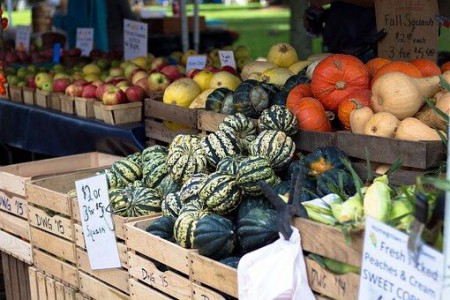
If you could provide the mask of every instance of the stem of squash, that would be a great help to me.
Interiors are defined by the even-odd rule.
[[[327,117],[330,121],[333,121],[335,118],[335,114],[331,111],[327,111],[325,112]]]
[[[337,90],[341,90],[345,88],[346,87],[346,83],[343,81],[337,81],[335,85],[335,86]]]

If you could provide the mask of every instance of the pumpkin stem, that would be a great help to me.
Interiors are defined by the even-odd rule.
[[[328,119],[328,120],[333,121],[335,118],[335,114],[331,111],[327,111],[325,112]]]
[[[343,81],[337,81],[335,85],[335,86],[337,90],[341,90],[345,89],[346,85],[347,84]]]
[[[287,52],[288,51],[288,47],[284,44],[281,44],[279,48],[279,52],[283,53],[283,54]]]
[[[351,99],[350,102],[351,102],[355,105],[355,109],[360,109],[364,107],[360,102],[354,99]]]

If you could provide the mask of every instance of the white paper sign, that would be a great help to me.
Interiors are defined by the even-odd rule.
[[[372,300],[412,299],[423,300],[440,299],[441,292],[443,281],[442,270],[443,272],[443,255],[435,250],[427,246],[423,246],[417,265],[411,259],[410,261],[407,247],[408,235],[373,219],[367,217],[366,224],[364,242],[364,246],[359,293],[359,299]]]
[[[129,60],[139,56],[147,56],[148,36],[148,24],[125,19],[124,22],[124,56],[125,60]]]
[[[17,26],[16,29],[16,35],[15,46],[16,50],[25,51],[25,52],[29,52],[30,45],[31,31],[31,27],[29,26]]]
[[[236,69],[236,65],[233,51],[224,51],[220,50],[219,53],[220,60],[221,62],[221,66],[230,66]]]
[[[203,69],[206,65],[207,59],[206,55],[192,55],[187,57],[186,70],[187,71],[194,69]]]
[[[94,46],[94,29],[92,28],[77,28],[76,41],[76,47],[80,49],[81,49],[82,55],[83,56],[89,56],[90,53]]]
[[[109,199],[106,175],[100,175],[81,180],[75,182],[84,236],[90,264],[92,270],[115,268],[121,267],[112,218],[110,213],[105,210],[109,204]]]

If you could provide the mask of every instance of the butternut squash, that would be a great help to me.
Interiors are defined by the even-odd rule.
[[[373,115],[367,122],[364,127],[364,134],[369,135],[375,136],[392,138],[395,136],[397,128],[400,124],[400,120],[394,115],[390,113],[386,112],[378,112]]]
[[[440,136],[435,130],[416,118],[409,117],[401,121],[396,131],[395,138],[403,140],[416,141],[426,141],[441,140]]]
[[[433,128],[436,128],[440,130],[445,130],[448,124],[446,120],[439,115],[434,109],[427,104],[424,104],[418,112],[414,117],[418,119],[427,125]],[[441,91],[436,94],[434,98],[430,99],[430,100],[434,106],[446,114],[450,116],[450,92],[445,91]]]
[[[350,113],[350,124],[351,132],[357,134],[364,134],[364,127],[368,120],[372,117],[374,113],[370,107],[364,107],[360,107],[355,109]]]
[[[374,112],[388,112],[394,115],[401,120],[414,116],[425,102],[425,98],[433,97],[440,89],[440,81],[439,76],[435,76],[422,78],[412,78],[400,72],[393,72],[382,75],[375,82],[372,88],[372,95],[371,102]],[[450,82],[450,70],[442,75],[446,81]]]

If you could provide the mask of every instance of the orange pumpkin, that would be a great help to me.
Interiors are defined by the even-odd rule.
[[[332,127],[326,111],[321,103],[316,99],[312,97],[305,97],[300,99],[294,107],[292,112],[296,116],[300,129],[310,131],[315,131],[324,132],[331,131]]]
[[[393,72],[400,72],[414,78],[419,78],[423,77],[421,71],[415,66],[411,63],[402,61],[394,61],[385,65],[378,70],[372,80],[372,84],[382,75]]]
[[[441,71],[439,67],[438,67],[436,63],[429,59],[423,58],[418,58],[410,61],[410,63],[417,67],[421,73],[423,77],[427,77],[431,76],[440,75]]]
[[[296,86],[290,91],[286,100],[286,106],[292,113],[292,111],[294,107],[302,98],[307,97],[312,97],[312,94],[309,82],[304,84],[299,84]]]
[[[441,66],[440,71],[441,69],[441,73],[445,73],[446,71],[450,71],[450,61],[445,63]]]
[[[372,94],[370,90],[366,89],[355,92],[341,102],[338,108],[338,118],[343,125],[345,129],[350,129],[350,115],[353,110],[358,108],[365,107],[370,107],[371,101],[371,96]]]
[[[377,57],[378,58],[374,58],[368,61],[365,65],[368,71],[370,78],[374,78],[373,77],[380,68],[387,64],[391,62],[391,60],[385,58],[381,58]]]
[[[347,97],[355,91],[369,88],[369,77],[368,72],[364,64],[354,56],[342,54],[334,54],[321,61],[316,67],[312,76],[311,89],[314,96],[316,98],[321,102],[325,109],[336,112],[340,103]]]

